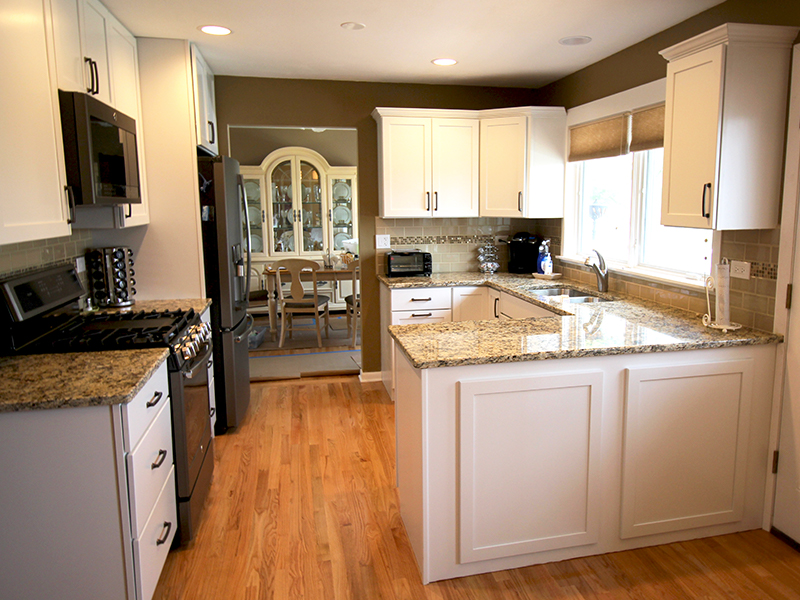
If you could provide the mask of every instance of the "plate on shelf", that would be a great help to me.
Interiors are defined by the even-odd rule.
[[[251,224],[261,224],[261,210],[254,206],[248,206],[247,212],[248,214],[248,219]]]
[[[255,201],[260,199],[260,187],[258,183],[254,181],[247,181],[244,185],[245,190],[245,194],[248,201]]]
[[[280,240],[283,247],[283,251],[287,252],[294,251],[294,235],[293,231],[287,231],[282,234]]]
[[[251,241],[251,252],[263,252],[263,242],[261,237],[257,235],[252,235],[252,233],[250,237]]]
[[[351,188],[346,182],[340,181],[333,185],[332,191],[334,200],[343,200],[350,199],[351,195]]]
[[[343,224],[348,224],[351,222],[352,216],[350,209],[345,206],[336,206],[332,211],[332,218],[335,225],[342,223]]]
[[[344,232],[340,232],[334,236],[334,250],[340,250],[344,249],[343,242],[346,240],[350,239],[350,235]]]

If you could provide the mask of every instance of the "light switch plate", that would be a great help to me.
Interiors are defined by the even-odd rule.
[[[390,235],[376,235],[376,249],[387,249],[391,248]]]

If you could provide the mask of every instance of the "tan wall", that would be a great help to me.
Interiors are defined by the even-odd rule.
[[[376,273],[374,240],[378,203],[377,126],[371,114],[376,106],[400,107],[480,109],[528,105],[533,101],[530,90],[461,86],[396,84],[273,79],[220,76],[216,78],[216,93],[218,125],[221,133],[221,154],[227,154],[227,125],[250,125],[300,127],[347,127],[356,129],[358,137],[360,251],[364,274]],[[378,283],[375,277],[365,276],[362,288],[363,310],[362,358],[364,372],[380,371],[380,347]]]

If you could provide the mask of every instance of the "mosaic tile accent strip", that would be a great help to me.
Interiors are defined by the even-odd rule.
[[[750,276],[753,277],[777,280],[777,273],[778,265],[773,263],[752,262],[750,268]]]
[[[398,237],[392,236],[390,240],[391,246],[410,245],[416,244],[429,245],[456,244],[494,242],[494,236],[490,235],[432,235],[430,236],[416,236]]]

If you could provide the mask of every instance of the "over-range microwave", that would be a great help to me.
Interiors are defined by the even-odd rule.
[[[76,206],[99,205],[135,204],[141,203],[135,120],[85,93],[59,91],[59,98],[68,191],[71,195],[71,200]]]

